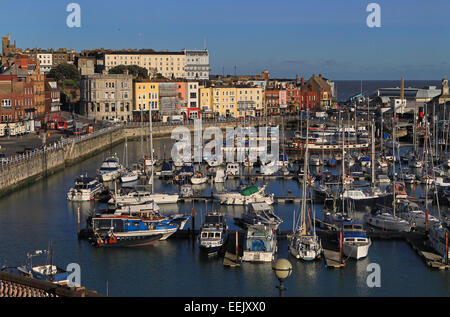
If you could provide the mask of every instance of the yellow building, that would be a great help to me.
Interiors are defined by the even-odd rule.
[[[220,86],[212,88],[212,109],[218,116],[223,117],[236,117],[237,113],[237,101],[236,97],[237,95],[237,91],[235,87],[229,86]]]
[[[167,78],[186,78],[185,70],[186,60],[184,52],[150,52],[146,53],[134,52],[108,52],[104,54],[104,66],[107,71],[112,68],[121,65],[136,65],[143,68],[146,68],[150,77],[154,76],[158,73]]]
[[[263,93],[262,88],[257,86],[240,85],[238,86],[218,86],[207,88],[200,88],[199,95],[200,108],[203,113],[211,111],[215,113],[216,116],[240,118],[240,117],[261,115],[263,112]]]
[[[251,86],[243,85],[241,86],[237,86],[237,97],[238,117],[250,116],[255,117],[263,114],[263,91],[261,87],[257,86]]]
[[[150,106],[153,111],[159,111],[159,83],[150,81],[143,81],[141,82],[134,82],[134,110],[144,110],[148,111]]]

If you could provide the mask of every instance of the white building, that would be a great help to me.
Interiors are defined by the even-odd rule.
[[[186,85],[186,89],[187,95],[186,97],[187,101],[188,114],[191,119],[199,118],[199,83],[197,82],[192,82],[188,81]]]
[[[186,58],[185,63],[185,67],[186,79],[197,80],[209,80],[210,65],[209,62],[209,54],[207,49],[203,50],[184,50],[185,58]]]
[[[49,72],[51,69],[53,65],[53,62],[52,53],[38,53],[37,56],[40,66],[40,71],[45,74]]]

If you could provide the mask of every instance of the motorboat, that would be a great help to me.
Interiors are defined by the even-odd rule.
[[[250,225],[264,225],[269,227],[273,227],[276,230],[283,221],[280,217],[275,214],[272,206],[265,203],[248,203],[248,210],[242,214],[241,218],[234,218],[239,223],[241,223],[244,227]]]
[[[365,214],[364,218],[367,224],[380,229],[384,230],[400,232],[411,232],[411,226],[409,222],[399,217],[395,216],[390,213],[383,210],[379,208],[374,208],[370,213]]]
[[[167,161],[163,161],[162,166],[160,173],[160,175],[164,178],[169,178],[173,176],[174,170],[174,169],[171,163]]]
[[[426,228],[426,223],[428,220],[428,229],[432,225],[440,223],[439,219],[430,214],[427,216],[425,211],[421,208],[416,203],[409,200],[404,200],[397,203],[397,212],[400,218],[404,219],[410,223],[413,228],[425,230]]]
[[[340,227],[346,222],[351,222],[353,219],[346,214],[338,211],[329,210],[326,208],[324,208],[324,222],[330,224]]]
[[[137,181],[139,178],[140,171],[138,170],[130,170],[125,173],[125,174],[120,177],[122,183],[129,183]]]
[[[210,255],[215,254],[223,250],[224,247],[227,240],[227,228],[226,219],[224,215],[216,211],[206,214],[205,219],[201,227],[200,233],[198,237],[198,241],[200,250]]]
[[[377,205],[390,205],[393,200],[393,193],[388,193],[364,191],[360,189],[348,189],[350,190],[345,190],[337,200],[337,205],[342,205],[342,199],[344,199],[345,206],[349,206],[348,204],[356,211],[365,211],[370,210]]]
[[[449,234],[448,229],[444,227],[441,223],[437,223],[439,224],[434,224],[430,226],[429,233],[429,240],[432,247],[435,251],[445,259],[447,259],[450,255],[450,248],[448,248],[448,243],[446,243],[446,235],[448,241]]]
[[[96,195],[101,193],[101,192],[105,191],[105,186],[101,183],[95,178],[85,176],[81,174],[75,181],[75,185],[68,191],[67,195],[67,199],[71,201],[90,201],[94,199]]]
[[[390,178],[385,174],[379,174],[377,177],[377,182],[381,184],[390,184],[391,182]]]
[[[208,177],[204,174],[201,172],[196,172],[191,178],[191,182],[193,185],[197,185],[206,183],[208,181]]]
[[[221,165],[222,163],[220,161],[213,159],[206,158],[204,159],[205,161],[208,165],[208,166],[213,167],[217,167]]]
[[[244,245],[243,252],[242,261],[247,262],[272,262],[274,259],[274,255],[277,250],[277,245],[276,234],[274,229],[270,227],[262,225],[256,225],[247,227],[246,235],[244,241]]]
[[[139,204],[144,203],[149,201],[153,201],[159,204],[177,203],[179,196],[178,194],[154,193],[149,192],[149,191],[126,187],[122,187],[117,193],[113,193],[112,198],[107,202],[110,204],[126,205],[129,204]]]
[[[0,271],[4,271],[9,273],[16,274],[29,278],[43,281],[47,281],[59,285],[69,285],[69,272],[66,270],[53,264],[52,261],[52,250],[36,250],[31,253],[27,253],[26,258],[26,264],[16,267],[3,267]],[[46,262],[38,264],[33,263],[33,257],[41,257],[43,256],[47,256]]]
[[[271,205],[274,201],[274,194],[265,194],[266,185],[259,187],[255,185],[245,188],[241,191],[227,192],[217,193],[212,196],[221,203],[219,204],[232,205],[247,205],[250,203],[255,203],[260,202],[265,203]]]
[[[98,247],[132,247],[149,245],[155,243],[160,240],[166,240],[178,230],[179,226],[175,224],[165,224],[157,220],[146,220],[139,217],[129,216],[117,216],[103,215],[99,217],[91,217],[89,224],[89,231],[91,234],[90,239],[92,244]]]
[[[238,163],[228,163],[226,167],[226,175],[235,176],[240,174],[240,168]]]
[[[407,168],[400,168],[398,172],[398,174],[396,174],[397,178],[405,183],[413,184],[415,182],[416,178],[415,174],[414,174]]]
[[[123,172],[124,168],[123,167],[120,163],[118,158],[117,155],[113,155],[106,158],[101,165],[97,173],[98,177],[104,182],[112,181],[120,177]]]
[[[166,216],[160,215],[160,207],[154,201],[150,201],[142,204],[121,206],[114,210],[114,216],[131,216],[138,217],[144,220],[158,221],[162,224],[174,224],[178,225],[179,229],[182,231],[187,221],[192,217],[181,214],[173,214]]]
[[[333,197],[333,192],[331,188],[330,187],[320,183],[316,184],[315,183],[312,187],[314,195],[314,201],[317,203],[322,203],[328,198]]]
[[[345,222],[342,227],[343,233],[342,249],[345,256],[356,259],[357,260],[366,257],[368,254],[369,249],[371,245],[371,240],[367,236],[362,224],[353,222]]]

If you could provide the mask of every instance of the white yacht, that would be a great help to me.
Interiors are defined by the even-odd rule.
[[[239,163],[228,163],[226,167],[226,175],[229,175],[234,176],[239,175]]]
[[[153,201],[160,205],[161,204],[177,203],[179,196],[178,194],[152,193],[148,191],[135,189],[131,188],[121,188],[117,193],[113,193],[112,198],[107,202],[110,204],[126,205],[131,204],[141,204],[146,202]]]
[[[232,205],[246,205],[250,203],[265,203],[271,205],[274,201],[274,194],[265,194],[266,185],[259,187],[254,185],[246,188],[240,191],[233,192],[229,192],[217,193],[212,196],[221,203],[219,204]]]
[[[250,203],[246,212],[242,214],[241,218],[235,218],[235,220],[239,220],[242,224],[246,226],[253,225],[265,225],[273,228],[276,230],[281,223],[283,222],[281,218],[274,213],[273,206],[269,205],[265,203]]]
[[[198,241],[200,249],[210,255],[216,254],[221,251],[224,247],[227,239],[227,228],[226,219],[224,215],[217,212],[212,212],[207,214],[201,228],[201,231],[198,237]]]
[[[129,183],[137,181],[139,178],[140,171],[138,170],[129,170],[129,171],[120,177],[121,182],[124,183]]]
[[[261,225],[257,225],[253,226],[249,226],[247,229],[244,245],[242,261],[253,262],[270,262],[274,260],[274,255],[277,250],[277,243],[275,230],[273,228]]]
[[[81,175],[75,181],[75,185],[68,191],[67,195],[67,199],[71,201],[89,201],[94,199],[97,193],[104,191],[105,187],[98,180],[94,178]]]
[[[111,156],[106,158],[101,165],[98,171],[98,177],[104,182],[112,181],[116,179],[120,176],[123,171],[123,167],[119,162],[117,155],[113,155]]]
[[[200,172],[196,172],[191,178],[191,182],[193,185],[197,185],[206,183],[208,181],[208,177],[204,174]]]
[[[400,232],[411,232],[411,226],[409,222],[399,217],[393,215],[389,213],[378,208],[377,208],[364,215],[365,222],[370,225],[380,229],[385,230]]]
[[[368,253],[369,248],[371,245],[371,240],[367,237],[366,233],[363,228],[362,224],[352,222],[348,222],[343,224],[343,251],[344,255],[351,258],[358,259],[366,257]]]
[[[408,200],[405,200],[398,202],[397,206],[398,216],[407,221],[415,228],[425,230],[426,224],[426,212],[421,209],[418,204]],[[440,223],[439,219],[428,213],[428,225],[429,227],[436,224]]]
[[[344,199],[345,203],[351,202],[353,207],[357,211],[363,211],[370,210],[378,204],[384,205],[388,205],[392,203],[393,199],[393,194],[378,192],[372,191],[374,192],[368,192],[370,191],[365,192],[359,189],[354,189],[350,190],[345,190],[343,194],[339,198],[337,202],[338,206],[342,204],[342,199]]]

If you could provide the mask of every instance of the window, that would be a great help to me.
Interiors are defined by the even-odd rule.
[[[3,99],[1,103],[1,106],[4,107],[11,107],[11,100],[9,99]]]
[[[105,112],[109,112],[109,104],[107,103],[105,103]]]

